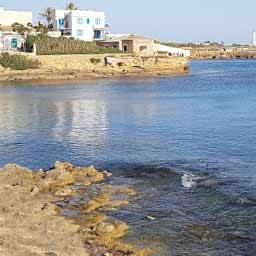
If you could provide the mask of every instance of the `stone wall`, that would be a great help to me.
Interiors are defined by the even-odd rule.
[[[41,63],[43,67],[58,69],[62,70],[66,69],[70,70],[74,69],[79,70],[87,70],[92,68],[96,66],[104,66],[105,64],[104,60],[106,55],[101,54],[93,55],[79,54],[77,55],[43,55],[35,57],[41,62]],[[94,63],[98,63],[99,64],[94,64]]]
[[[85,71],[92,70],[96,68],[106,67],[108,66],[113,68],[124,67],[131,68],[136,67],[158,69],[164,68],[165,69],[175,69],[182,70],[186,69],[188,64],[186,58],[180,57],[155,56],[149,57],[135,56],[122,54],[110,55],[105,55],[51,55],[37,56],[36,58],[42,63],[42,67],[47,69],[70,70],[78,70]]]
[[[125,67],[123,66],[130,67],[134,67],[153,68],[151,69],[158,68],[162,68],[169,69],[167,68],[176,69],[183,69],[187,67],[188,63],[187,59],[183,57],[158,56],[147,57],[139,56],[122,56],[121,58],[119,57],[106,57],[106,65],[114,67]]]

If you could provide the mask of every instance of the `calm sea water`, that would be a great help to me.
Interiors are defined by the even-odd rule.
[[[256,104],[256,60],[232,60],[230,61],[199,61],[191,62],[192,71],[188,76],[150,79],[89,81],[79,84],[47,85],[41,86],[24,84],[4,86],[0,86],[0,166],[12,162],[34,169],[41,168],[47,169],[57,160],[71,161],[76,165],[87,165],[92,164],[100,168],[107,168],[115,173],[114,183],[132,184],[140,191],[130,206],[115,214],[116,217],[126,220],[132,227],[127,240],[142,246],[153,245],[157,250],[154,255],[208,255],[212,256],[227,255],[256,255]],[[146,218],[147,214],[157,217],[157,221],[149,222]],[[184,185],[182,178],[189,177]],[[186,188],[186,184],[192,187]]]

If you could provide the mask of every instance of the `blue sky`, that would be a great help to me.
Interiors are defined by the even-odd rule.
[[[224,41],[227,43],[251,43],[251,38],[252,30],[256,28],[256,0],[245,0],[241,1],[237,0],[184,0],[180,1],[164,0],[159,0],[155,1],[149,0],[95,0],[91,1],[87,0],[76,0],[75,2],[80,8],[98,10],[106,12],[108,22],[111,26],[111,32],[116,33],[136,33],[155,38],[163,41],[192,42],[199,42],[207,40]],[[57,0],[27,0],[23,1],[19,0],[9,0],[11,1],[2,0],[0,3],[7,9],[14,9],[33,10],[35,18],[37,18],[39,10],[48,6],[55,7],[65,7],[67,1]]]

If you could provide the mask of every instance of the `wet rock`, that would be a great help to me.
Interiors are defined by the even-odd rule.
[[[75,178],[68,172],[64,169],[54,169],[48,172],[47,173],[45,178],[46,184],[48,181],[48,185],[51,186],[52,184],[53,188],[55,186],[61,186],[70,185],[75,183]]]
[[[71,196],[75,193],[74,192],[71,188],[67,187],[63,187],[65,188],[58,188],[55,193],[56,196],[63,197]]]
[[[101,207],[101,204],[98,202],[94,200],[90,200],[87,205],[85,209],[85,213],[89,213],[93,212]]]
[[[107,216],[101,213],[91,213],[93,214],[88,214],[82,219],[78,221],[79,225],[81,225],[81,227],[86,229],[87,228],[94,228],[98,225],[103,222],[107,219]]]
[[[106,177],[111,177],[113,174],[107,171],[103,171],[102,174]]]
[[[129,228],[127,224],[121,221],[116,220],[113,224],[109,223],[103,222],[96,226],[95,231],[102,236],[102,239],[109,242],[109,241],[123,237],[126,233],[128,229]]]
[[[0,200],[0,246],[4,248],[3,255],[7,252],[13,252],[13,256],[24,255],[29,255],[22,249],[31,249],[26,245],[33,244],[39,245],[37,254],[50,256],[59,255],[67,256],[72,255],[86,256],[91,255],[146,255],[135,253],[135,248],[119,242],[118,240],[126,234],[128,227],[126,223],[119,221],[110,222],[105,214],[98,212],[104,210],[111,210],[116,211],[118,207],[126,206],[129,202],[126,200],[113,200],[117,198],[121,199],[134,194],[133,190],[129,188],[105,185],[101,182],[107,177],[112,175],[107,172],[99,172],[92,165],[88,168],[76,167],[67,162],[56,162],[51,170],[46,172],[39,170],[34,173],[30,170],[14,165],[8,165],[0,171],[0,191],[1,195]],[[72,198],[72,196],[85,193],[88,191],[90,199],[85,207],[83,202],[87,196],[83,197],[78,196]],[[62,211],[73,212],[76,214],[68,218],[57,216]],[[93,183],[101,183],[96,186],[92,186],[89,190],[85,185],[89,186]],[[44,234],[46,229],[51,235],[51,239]],[[66,196],[69,200],[63,201]],[[90,246],[85,249],[85,244]],[[8,216],[8,222],[5,221]]]
[[[45,172],[41,169],[39,169],[39,170],[33,173],[33,176],[36,178],[44,178],[45,176]]]
[[[105,205],[109,203],[110,199],[110,195],[111,197],[110,193],[102,192],[92,197],[93,200],[101,204],[101,205]]]
[[[84,175],[91,177],[96,175],[97,171],[94,167],[95,166],[89,166],[88,168],[84,168],[82,171]]]
[[[115,226],[111,224],[107,223],[100,223],[96,228],[96,232],[103,234],[106,233],[111,233],[115,230]]]
[[[157,218],[153,216],[148,215],[147,218],[147,219],[151,221],[155,221]]]
[[[109,206],[116,208],[117,206],[117,208],[125,206],[126,206],[130,203],[126,200],[117,200],[109,202]]]
[[[85,180],[84,182],[83,180],[83,185],[86,186],[91,186],[92,182],[89,180]]]
[[[129,226],[124,222],[117,220],[114,222],[114,234],[111,235],[116,239],[116,238],[120,238],[124,236],[129,228]]]
[[[121,193],[129,196],[135,196],[137,193],[135,189],[131,188],[122,188],[118,191]]]
[[[64,162],[56,161],[54,165],[55,170],[56,169],[60,169],[64,170],[69,171],[71,172],[73,168],[73,165],[72,164],[68,162]]]
[[[104,175],[102,173],[98,172],[96,172],[94,176],[91,176],[90,181],[94,183],[100,182],[104,180]]]
[[[183,187],[187,188],[202,187],[213,187],[219,185],[221,185],[221,182],[217,180],[209,178],[197,176],[193,174],[187,173],[182,176],[181,180]]]

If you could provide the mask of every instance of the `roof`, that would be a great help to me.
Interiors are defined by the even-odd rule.
[[[154,41],[154,39],[148,38],[143,36],[135,35],[127,35],[129,36],[125,36],[113,37],[109,39],[104,41],[105,42],[117,42],[125,40],[147,40]]]

